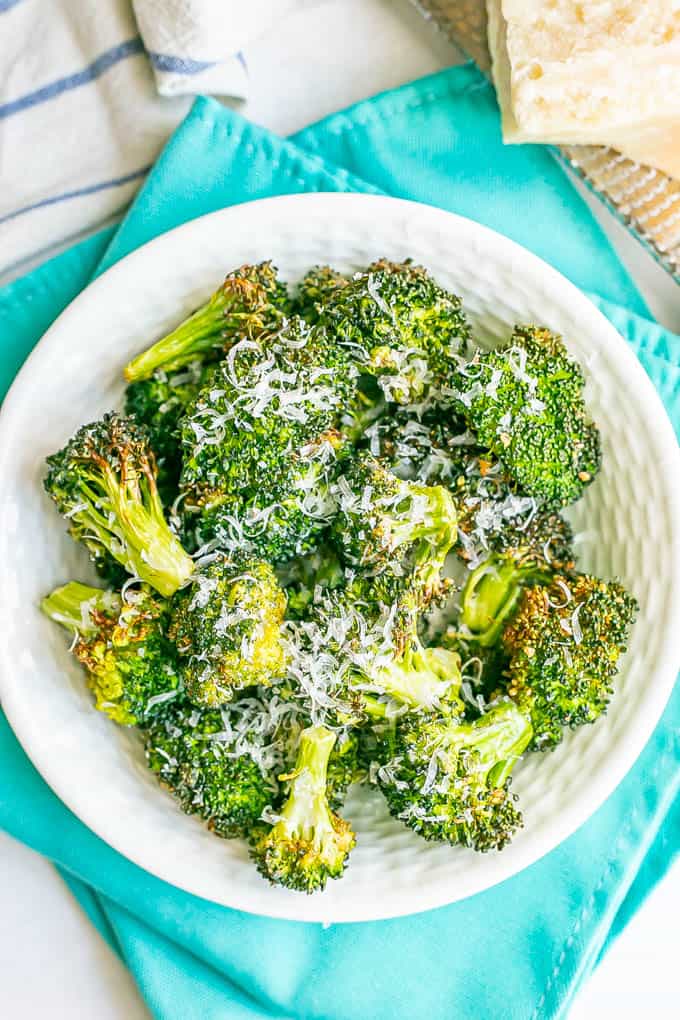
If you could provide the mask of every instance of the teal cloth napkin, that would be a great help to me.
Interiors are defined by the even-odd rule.
[[[163,1020],[361,1020],[449,1020],[541,1020],[564,1015],[580,984],[668,866],[680,843],[680,690],[676,690],[656,731],[635,766],[604,806],[574,835],[540,862],[499,886],[457,904],[407,918],[372,923],[331,926],[276,921],[219,907],[184,893],[147,874],[108,847],[69,812],[32,768],[5,719],[0,717],[0,826],[55,862],[92,921],[129,966],[153,1014]],[[122,225],[88,240],[0,292],[1,384],[5,389],[42,332],[91,277],[150,238],[193,217],[232,204],[271,195],[307,191],[366,191],[411,197],[470,216],[523,243],[590,292],[632,346],[657,387],[680,434],[680,340],[647,319],[644,303],[569,179],[545,150],[530,146],[503,148],[493,91],[471,65],[450,70],[369,100],[283,141],[209,100],[199,100],[168,144]]]

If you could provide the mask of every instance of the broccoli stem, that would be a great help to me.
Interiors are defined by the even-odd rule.
[[[531,741],[533,733],[531,725],[527,718],[510,702],[503,702],[487,711],[482,717],[469,724],[460,724],[450,727],[445,731],[441,748],[455,756],[468,749],[476,751],[479,773],[487,773],[487,787],[502,787],[510,775],[517,760],[526,749]]]
[[[415,634],[411,639],[402,657],[393,661],[389,665],[381,666],[369,675],[369,679],[384,693],[412,709],[433,709],[445,698],[455,698],[461,681],[460,660],[457,653],[440,648],[424,648]]]
[[[501,555],[489,557],[470,573],[463,591],[461,621],[467,630],[482,647],[490,647],[498,641],[504,625],[517,606],[523,584],[527,581],[539,581],[549,577],[548,572],[539,570],[532,565],[523,567],[517,564],[515,560]]]
[[[41,609],[46,616],[68,629],[75,629],[79,634],[95,633],[98,628],[92,617],[93,611],[106,612],[118,607],[119,599],[114,593],[77,582],[71,581],[55,590],[41,601]]]
[[[165,597],[170,597],[187,581],[194,571],[194,563],[166,522],[161,501],[153,478],[124,477],[123,485],[109,467],[102,470],[101,480],[122,533],[122,545],[112,544],[110,531],[98,536],[110,553],[134,575],[143,578]]]
[[[201,307],[174,330],[133,359],[125,368],[124,373],[126,380],[132,382],[148,378],[160,367],[166,371],[174,371],[196,360],[202,360],[214,350],[222,348],[224,344],[224,309],[213,298]]]
[[[457,514],[451,494],[442,486],[423,487],[410,484],[411,496],[414,503],[420,498],[424,501],[423,520],[415,524],[410,514],[403,520],[396,518],[389,523],[390,538],[393,549],[414,541],[419,543],[415,559],[420,563],[431,562],[434,570],[442,567],[448,553],[457,540]]]
[[[291,791],[281,814],[289,832],[297,838],[310,842],[317,848],[322,846],[325,838],[335,836],[327,801],[327,775],[328,761],[336,741],[336,733],[323,726],[314,726],[303,730],[300,736],[295,770],[291,775],[279,777],[291,780]]]

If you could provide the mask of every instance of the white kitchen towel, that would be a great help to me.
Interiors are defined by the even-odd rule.
[[[166,139],[191,106],[190,93],[203,92],[241,97],[247,92],[247,71],[240,50],[294,2],[263,3],[258,0],[135,0],[135,10],[130,0],[0,0],[0,282],[16,275],[40,253],[45,255],[124,210]]]
[[[244,47],[264,32],[294,6],[296,0],[198,0],[132,0],[140,33],[152,64],[159,92],[166,96],[199,92],[217,95],[240,95],[243,84],[244,61],[242,52]]]

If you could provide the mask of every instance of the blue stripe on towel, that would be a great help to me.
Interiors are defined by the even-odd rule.
[[[148,165],[120,177],[112,179],[46,198],[34,203],[20,208],[10,213],[0,217],[0,225],[21,215],[42,207],[54,205],[64,201],[93,194],[105,190],[121,186],[146,175],[152,167]]]
[[[18,4],[22,0],[0,0],[0,14],[7,11]]]
[[[67,91],[77,88],[94,80],[104,74],[114,65],[127,58],[145,52],[140,38],[136,37],[119,44],[102,54],[83,70],[55,81],[27,95],[0,105],[0,120],[49,100]]]
[[[154,67],[161,72],[167,72],[185,75],[191,75],[199,73],[215,66],[220,62],[214,61],[200,61],[149,51],[148,55]]]

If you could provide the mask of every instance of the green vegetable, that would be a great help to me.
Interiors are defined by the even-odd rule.
[[[473,723],[460,723],[447,717],[407,716],[397,721],[390,749],[394,756],[379,770],[378,779],[391,813],[426,839],[444,841],[482,851],[503,849],[523,821],[509,788],[512,769],[531,741],[532,732],[530,723],[510,701],[495,706]]]
[[[106,552],[131,574],[147,582],[166,597],[172,595],[193,573],[193,562],[168,527],[157,487],[155,460],[149,446],[146,432],[131,419],[112,413],[101,420],[82,427],[63,449],[47,458],[48,472],[44,482],[46,490],[69,523],[69,532],[75,540],[83,542],[96,560]]]
[[[243,559],[236,562],[219,555],[194,575],[191,584],[183,589],[173,600],[169,633],[178,650],[182,675],[188,696],[199,706],[216,707],[232,699],[236,690],[255,685],[267,685],[282,672],[285,662],[281,631],[286,599],[270,566],[262,561]]]
[[[355,782],[382,791],[392,814],[423,837],[484,851],[502,849],[523,823],[510,777],[522,754],[555,747],[567,729],[591,722],[605,711],[637,606],[621,585],[577,572],[573,531],[560,511],[582,495],[601,465],[599,435],[584,406],[584,376],[559,337],[540,326],[517,326],[505,348],[474,351],[461,303],[418,265],[380,260],[349,277],[324,264],[312,267],[291,296],[269,262],[237,268],[194,314],[126,366],[125,416],[113,413],[83,428],[49,461],[45,488],[112,591],[69,582],[42,601],[43,612],[73,634],[72,650],[84,665],[97,707],[119,723],[139,727],[149,766],[185,812],[201,817],[218,836],[246,839],[261,875],[285,888],[312,893],[343,874],[356,838],[337,812]]]
[[[399,403],[410,403],[432,389],[447,385],[458,357],[466,351],[469,338],[469,329],[458,298],[442,289],[424,269],[409,262],[395,263],[382,259],[327,296],[318,318],[342,343],[354,347],[362,371],[377,378],[387,399]]]
[[[574,579],[556,577],[548,587],[534,586],[524,590],[516,614],[503,630],[502,643],[510,661],[502,688],[532,720],[535,748],[542,749],[553,747],[561,741],[565,728],[574,728],[594,721],[605,711],[611,696],[619,659],[626,648],[629,633],[637,608],[636,600],[617,582],[607,582],[583,573]]]
[[[160,718],[144,729],[144,737],[148,764],[161,782],[176,798],[184,812],[201,816],[213,832],[225,838],[240,836],[250,837],[259,827],[262,813],[276,799],[279,784],[271,770],[263,769],[255,759],[263,753],[256,736],[247,732],[249,717],[238,704],[217,710],[200,710],[181,698]]]
[[[331,809],[327,794],[327,766],[336,738],[332,731],[322,726],[315,726],[302,731],[295,768],[290,775],[280,777],[290,781],[290,792],[276,822],[255,844],[252,854],[259,871],[272,882],[293,890],[310,893],[324,888],[328,880],[341,877],[347,864],[348,857],[356,841],[350,826]]]
[[[298,288],[295,304],[295,311],[310,323],[317,323],[327,301],[332,298],[337,291],[347,285],[349,279],[325,264],[314,267],[305,274]]]
[[[301,319],[295,318],[260,345],[253,341],[241,341],[218,369],[213,382],[201,392],[184,420],[182,431],[183,457],[182,487],[186,495],[185,507],[199,515],[198,539],[228,549],[236,546],[275,563],[312,550],[333,511],[327,488],[348,445],[338,427],[343,409],[351,402],[355,387],[355,374],[345,350],[330,339],[323,329],[309,326]]]
[[[147,428],[151,447],[154,453],[158,469],[158,486],[164,505],[171,506],[178,494],[181,469],[181,433],[180,424],[187,408],[196,397],[201,388],[208,382],[214,371],[214,366],[195,363],[182,372],[168,375],[165,371],[159,369],[149,378],[128,384],[125,394],[125,413]]]
[[[425,486],[399,479],[367,453],[354,459],[335,487],[339,510],[333,525],[333,536],[341,551],[344,562],[357,569],[404,575],[412,579],[411,588],[420,590],[420,607],[425,608],[448,591],[448,584],[442,576],[445,561],[456,540],[457,524],[455,507],[450,492],[442,486]]]
[[[167,603],[145,587],[129,590],[123,600],[120,595],[76,582],[70,582],[56,590],[42,601],[41,608],[48,617],[74,633],[75,640],[71,650],[87,671],[88,684],[94,696],[96,708],[121,725],[139,725],[163,714],[181,689],[174,650],[165,635],[168,611]]]
[[[500,554],[492,554],[477,567],[469,573],[461,598],[461,612],[460,619],[464,635],[475,639],[482,647],[494,645],[498,640],[504,625],[514,612],[521,595],[523,585],[550,580],[551,572],[548,564],[537,559],[520,549]]]
[[[175,329],[132,360],[125,368],[125,377],[128,383],[149,378],[157,371],[174,372],[197,360],[214,359],[224,354],[236,342],[244,337],[253,338],[278,327],[290,309],[286,287],[277,278],[275,269],[269,261],[253,266],[245,265],[228,274],[223,283],[208,301]]]
[[[513,482],[524,494],[535,497],[547,508],[557,509],[578,500],[599,471],[601,457],[599,432],[588,416],[583,397],[584,378],[580,366],[569,357],[561,338],[538,326],[516,327],[509,345],[489,352],[477,352],[472,362],[458,371],[456,378],[457,405],[480,444],[501,460]]]

